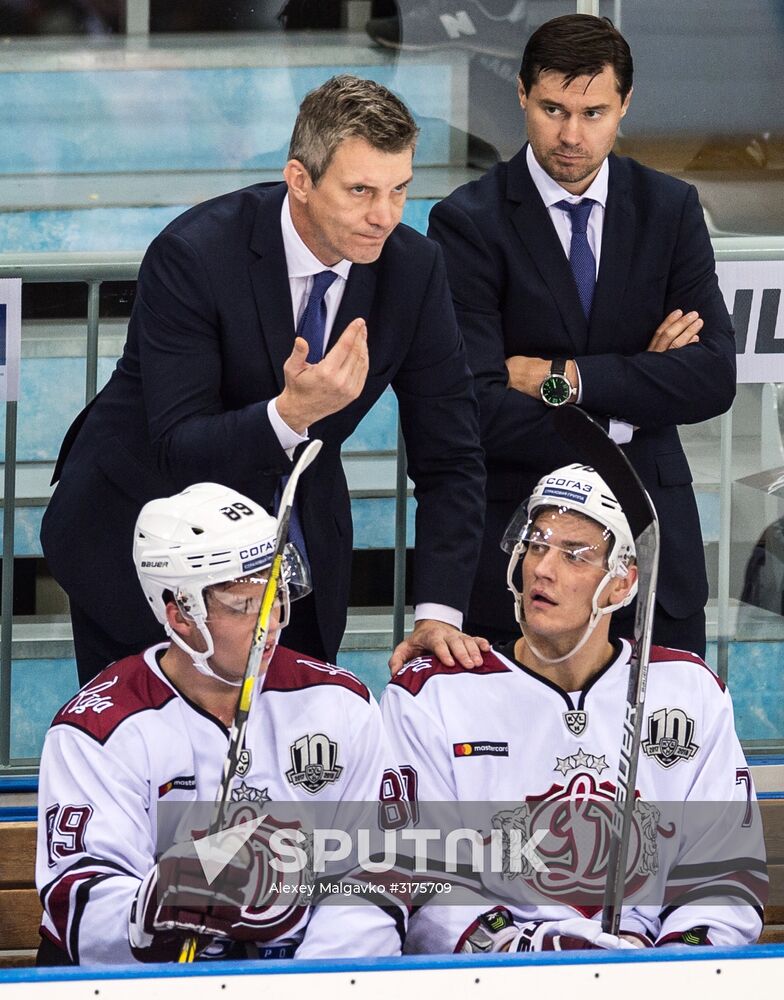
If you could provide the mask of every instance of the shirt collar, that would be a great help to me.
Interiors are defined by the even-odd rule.
[[[577,196],[567,191],[547,174],[535,158],[530,142],[526,150],[526,162],[532,179],[546,207],[549,208],[564,199],[574,203],[578,202],[584,198],[589,198],[600,204],[602,208],[606,208],[608,188],[609,166],[607,157],[603,162],[596,177],[587,190],[581,195]]]
[[[331,267],[327,267],[315,256],[302,239],[296,229],[292,220],[288,193],[285,195],[281,211],[281,229],[288,273],[290,278],[306,278],[327,270],[332,270],[340,277],[347,281],[352,262],[343,259]]]

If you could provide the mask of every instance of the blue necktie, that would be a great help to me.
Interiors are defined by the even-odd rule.
[[[333,271],[327,270],[315,275],[308,301],[299,321],[296,333],[307,341],[309,348],[307,360],[311,365],[317,363],[323,358],[327,311],[323,296],[338,275]],[[289,524],[289,540],[296,546],[306,563],[308,563],[308,556],[297,501],[295,497]],[[289,477],[284,475],[275,496],[275,509],[278,510],[283,490]]]
[[[307,341],[309,348],[307,359],[308,363],[315,364],[322,359],[324,352],[324,342],[327,312],[324,297],[328,289],[337,277],[335,271],[327,270],[315,275],[307,304],[300,318],[296,333]]]
[[[584,199],[575,205],[563,199],[555,205],[570,214],[572,231],[569,260],[576,284],[580,301],[586,318],[590,315],[596,280],[596,261],[587,237],[587,226],[590,214],[595,202],[591,199]]]

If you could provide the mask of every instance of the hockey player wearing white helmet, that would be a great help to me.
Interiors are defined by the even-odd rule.
[[[276,521],[263,508],[232,490],[209,482],[196,485],[174,497],[151,501],[142,509],[135,528],[133,554],[140,583],[153,612],[174,644],[165,655],[179,673],[191,664],[203,675],[234,687],[241,685],[250,642],[275,547]],[[290,543],[285,548],[280,598],[273,612],[273,624],[262,664],[264,670],[276,645],[279,633],[290,620],[290,602],[306,595],[311,588],[307,567],[295,546]],[[232,718],[234,697],[218,687],[214,690],[227,698]],[[223,638],[216,646],[214,634]]]
[[[413,912],[405,950],[413,952],[525,951],[659,946],[672,943],[731,945],[753,942],[759,934],[766,881],[762,833],[751,776],[734,729],[732,703],[724,685],[698,656],[681,650],[652,646],[642,727],[642,748],[633,795],[637,801],[627,878],[620,937],[601,931],[611,811],[619,778],[631,650],[629,641],[609,639],[612,614],[633,599],[637,584],[634,538],[617,499],[594,469],[575,463],[544,476],[509,524],[502,545],[510,555],[507,576],[521,630],[521,637],[486,654],[482,666],[469,672],[425,656],[410,662],[393,678],[382,699],[382,713],[420,828],[441,829],[444,810],[451,825],[478,831],[486,849],[479,871],[473,854],[460,855],[450,869],[448,838],[431,848],[432,871],[456,871],[451,906],[431,901]],[[520,855],[521,845],[535,846],[535,857]],[[517,836],[516,865],[511,854]]]
[[[287,803],[308,802],[329,826],[359,802],[375,813],[391,760],[377,705],[365,686],[350,673],[277,644],[293,603],[311,587],[301,558],[293,544],[285,547],[279,600],[273,609],[256,692],[250,704],[242,749],[231,790],[232,824],[259,818],[252,841],[226,865],[214,886],[191,838],[208,825],[222,775],[245,668],[275,548],[276,522],[259,505],[227,487],[203,482],[172,497],[149,502],[139,514],[134,537],[133,558],[146,600],[172,640],[111,664],[58,711],[45,740],[40,771],[36,879],[44,908],[38,964],[112,965],[137,961],[176,961],[184,940],[197,937],[199,957],[314,958],[399,954],[406,916],[392,901],[378,897],[378,905],[318,906],[318,894],[296,891],[298,880],[269,879],[270,841]],[[206,804],[207,823],[194,826],[190,809]],[[165,828],[185,828],[184,836],[163,837]],[[187,883],[188,899],[176,893]]]
[[[634,542],[629,525],[619,503],[600,476],[589,466],[574,464],[542,477],[529,500],[518,509],[506,530],[500,547],[511,555],[507,571],[507,585],[515,598],[515,614],[524,636],[516,645],[516,651],[543,665],[569,662],[571,673],[582,673],[574,660],[602,623],[589,649],[580,659],[590,668],[602,646],[608,647],[609,615],[632,601],[637,589]],[[518,590],[517,575],[522,563],[522,587]]]

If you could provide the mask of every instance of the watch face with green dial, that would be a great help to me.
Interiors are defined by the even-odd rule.
[[[563,405],[568,402],[572,394],[572,386],[564,375],[557,374],[549,374],[542,382],[540,386],[540,394],[542,399],[547,405],[556,407]]]

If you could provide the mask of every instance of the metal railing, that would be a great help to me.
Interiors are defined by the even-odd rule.
[[[732,639],[730,613],[731,525],[733,415],[735,406],[721,416],[720,459],[720,477],[719,484],[720,496],[719,519],[717,608],[717,667],[720,678],[726,683],[728,679],[729,665],[729,646]],[[784,261],[784,237],[719,237],[712,240],[716,261]]]
[[[90,402],[97,390],[98,347],[101,322],[99,306],[101,285],[109,281],[133,281],[137,277],[141,259],[139,252],[100,253],[0,254],[0,278],[21,278],[23,282],[84,283],[87,287],[87,311],[85,333],[85,403]],[[2,604],[0,621],[0,772],[13,773],[20,763],[11,759],[10,742],[14,559],[14,533],[16,505],[17,402],[8,401],[6,407],[3,531]],[[720,463],[720,519],[718,549],[718,621],[717,636],[719,673],[726,679],[731,631],[730,600],[730,551],[733,414],[731,410],[721,418]],[[394,554],[395,564],[393,630],[395,644],[403,637],[405,582],[407,478],[403,440],[398,427]],[[784,260],[784,239],[722,238],[713,241],[717,260]]]
[[[97,393],[98,354],[100,326],[100,292],[103,282],[136,281],[142,255],[137,252],[115,253],[70,253],[0,254],[0,278],[20,278],[23,283],[81,283],[87,285],[87,309],[85,335],[85,406]],[[11,696],[14,566],[14,532],[16,517],[16,483],[17,401],[6,401],[6,413],[3,518],[3,561],[0,588],[2,607],[0,614],[0,773],[29,770],[31,761],[15,760],[11,758]],[[408,494],[405,453],[402,436],[398,428],[397,466],[395,500],[394,590],[393,633],[395,644],[403,638],[405,609],[406,507]]]
[[[84,283],[87,287],[87,306],[85,362],[85,405],[97,392],[97,366],[100,317],[99,312],[100,290],[103,281],[131,281],[136,279],[141,261],[141,253],[90,253],[54,254],[29,254],[0,255],[0,278],[21,278],[23,283],[59,282],[64,283]],[[11,756],[11,704],[14,566],[14,542],[16,510],[17,401],[8,400],[6,406],[3,518],[3,556],[0,596],[2,603],[0,614],[0,771],[13,772],[16,768]],[[22,769],[27,769],[27,762],[21,762]]]

